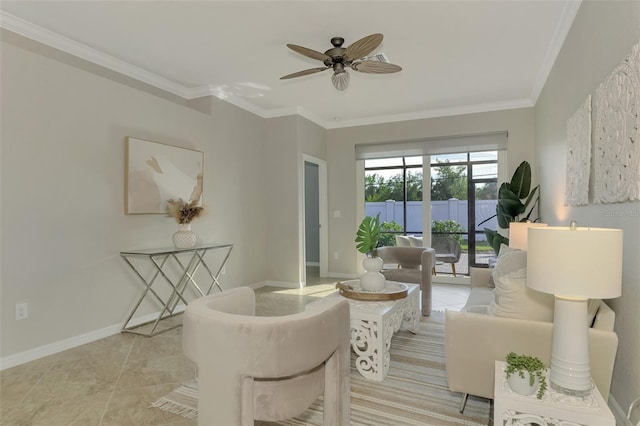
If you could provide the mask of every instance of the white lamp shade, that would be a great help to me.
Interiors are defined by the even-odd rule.
[[[528,229],[532,227],[545,227],[548,225],[543,223],[523,222],[511,222],[509,225],[509,247],[514,249],[527,250],[528,246]]]
[[[619,297],[621,293],[623,230],[617,229],[595,228],[584,227],[572,229],[568,227],[536,227],[528,229],[527,271],[527,286],[538,291],[566,297],[605,299]]]

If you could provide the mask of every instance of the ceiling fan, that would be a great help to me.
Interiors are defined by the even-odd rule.
[[[290,49],[307,57],[318,60],[323,62],[324,66],[305,70],[286,75],[280,78],[281,80],[294,78],[320,72],[329,69],[333,69],[332,81],[335,88],[341,91],[346,89],[349,83],[350,78],[347,67],[357,72],[381,74],[394,73],[403,70],[400,66],[376,60],[371,60],[366,57],[379,46],[383,39],[383,34],[376,33],[365,37],[353,43],[345,48],[341,46],[344,44],[344,38],[340,37],[334,37],[330,40],[333,47],[323,53],[304,47],[292,44],[286,44]]]

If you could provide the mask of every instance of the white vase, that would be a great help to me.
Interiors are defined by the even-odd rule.
[[[173,234],[173,241],[176,248],[190,248],[196,245],[196,237],[195,233],[191,231],[191,224],[178,224],[179,230]]]
[[[508,385],[512,391],[518,394],[528,396],[526,395],[531,395],[537,392],[540,383],[536,376],[533,385],[530,384],[530,379],[529,372],[525,370],[523,379],[517,372],[512,373],[510,377],[507,380]]]
[[[363,290],[374,292],[380,292],[384,290],[386,283],[386,278],[380,272],[384,265],[383,260],[379,257],[365,257],[362,262],[363,268],[367,271],[360,278],[360,285]]]

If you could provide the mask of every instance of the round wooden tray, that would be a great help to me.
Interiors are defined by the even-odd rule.
[[[384,291],[379,292],[363,291],[358,282],[352,284],[348,284],[340,282],[336,282],[336,286],[341,296],[357,300],[372,301],[390,301],[400,299],[406,297],[408,293],[408,288],[405,284],[387,281]]]

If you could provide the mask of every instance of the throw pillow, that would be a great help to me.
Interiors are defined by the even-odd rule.
[[[511,249],[502,245],[493,273],[495,287],[494,292],[494,299],[490,304],[488,311],[490,315],[549,322],[553,321],[554,296],[533,290],[526,286],[526,251]]]

